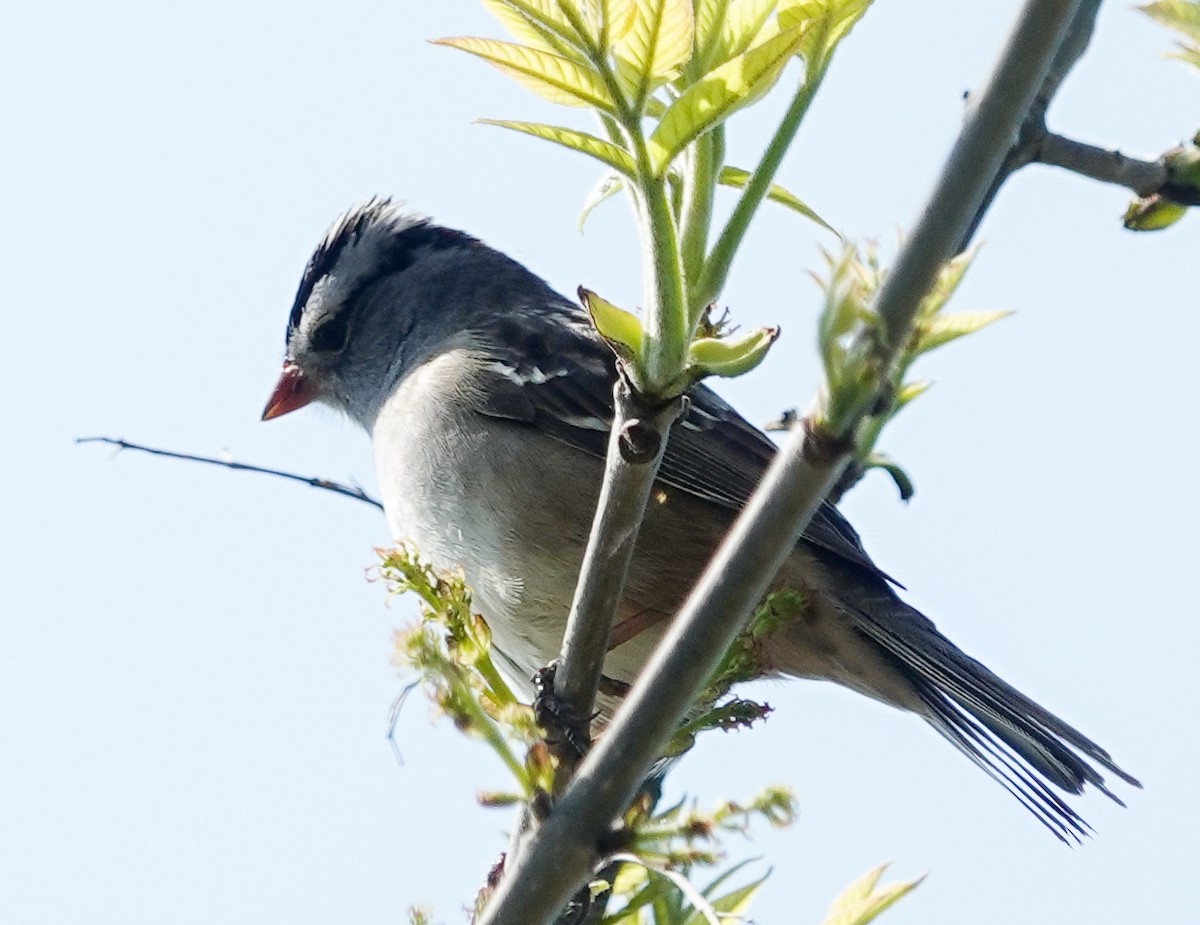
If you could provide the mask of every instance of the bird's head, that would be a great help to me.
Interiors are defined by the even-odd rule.
[[[434,339],[446,336],[446,313],[434,310],[456,287],[453,279],[494,253],[466,234],[436,225],[388,199],[372,199],[350,209],[335,222],[308,261],[289,316],[283,371],[262,415],[268,421],[317,401],[345,412],[367,427],[391,386]]]

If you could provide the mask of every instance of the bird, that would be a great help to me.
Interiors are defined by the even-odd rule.
[[[393,536],[411,541],[434,567],[459,567],[492,634],[493,652],[510,677],[524,683],[557,656],[596,505],[612,418],[617,360],[581,306],[559,294],[530,269],[465,232],[445,227],[389,198],[374,197],[349,209],[333,223],[305,266],[288,321],[283,369],[262,417],[267,421],[314,403],[343,412],[370,434],[383,507]],[[856,531],[831,503],[822,504],[776,577],[775,586],[797,589],[804,603],[801,613],[768,641],[764,671],[767,675],[828,680],[920,717],[1013,795],[1060,840],[1078,842],[1091,828],[1064,798],[1092,786],[1121,804],[1101,772],[1141,787],[1104,749],[962,651],[898,594],[897,584],[870,559]],[[631,683],[778,450],[773,442],[707,386],[690,388],[686,412],[671,432],[636,546],[602,674],[617,687]]]

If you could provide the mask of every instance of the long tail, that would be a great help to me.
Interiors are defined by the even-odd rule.
[[[1092,830],[1047,784],[1076,795],[1089,783],[1122,806],[1123,802],[1107,787],[1097,765],[1137,788],[1142,785],[1115,763],[1107,751],[1001,679],[989,669],[957,648],[921,613],[905,603],[880,579],[866,581],[860,572],[834,583],[840,608],[862,634],[875,642],[908,678],[925,709],[921,714],[934,728],[1011,793],[1063,842],[1077,842]]]

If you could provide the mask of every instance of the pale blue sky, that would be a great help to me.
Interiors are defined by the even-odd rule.
[[[475,807],[473,792],[504,785],[498,762],[410,701],[397,728],[402,767],[386,741],[388,709],[403,683],[389,663],[390,635],[412,612],[363,578],[387,529],[373,509],[281,481],[71,445],[74,436],[105,434],[373,484],[367,439],[334,415],[303,412],[265,426],[257,421],[280,362],[285,319],[303,263],[330,221],[355,199],[390,193],[511,253],[567,292],[582,283],[625,305],[636,303],[639,275],[623,203],[613,202],[579,236],[574,214],[598,172],[589,163],[533,140],[470,124],[476,116],[546,120],[563,116],[476,62],[425,42],[426,37],[496,31],[475,3],[199,4],[55,2],[13,8],[0,41],[5,138],[2,239],[5,327],[0,682],[0,921],[18,923],[399,922],[414,901],[454,923],[505,842],[510,813]],[[673,786],[708,802],[781,781],[795,787],[803,812],[796,827],[731,848],[768,857],[776,871],[755,911],[758,922],[818,923],[832,895],[865,869],[891,858],[896,876],[933,875],[885,919],[892,924],[1175,921],[1194,908],[1197,746],[1195,413],[1199,218],[1144,238],[1120,229],[1123,192],[1034,168],[1012,181],[982,231],[988,243],[962,290],[958,308],[1017,308],[1016,317],[921,364],[936,384],[883,439],[916,478],[918,497],[905,507],[882,477],[871,477],[844,505],[876,559],[959,644],[1100,742],[1147,785],[1123,812],[1096,794],[1076,803],[1098,836],[1069,851],[922,723],[829,686],[794,683],[760,691],[778,710],[762,730],[708,740],[674,773]],[[1017,5],[883,0],[847,44],[781,179],[850,236],[890,240],[916,215],[960,120],[962,91],[980,85]],[[1198,77],[1158,57],[1172,38],[1126,5],[1113,3],[1051,115],[1056,129],[1154,156],[1198,128]],[[809,400],[816,378],[812,344],[818,292],[804,274],[828,239],[781,210],[763,214],[724,300],[743,324],[781,323],[785,334],[762,371],[722,389],[755,421]],[[731,158],[750,167],[773,107],[735,122]]]

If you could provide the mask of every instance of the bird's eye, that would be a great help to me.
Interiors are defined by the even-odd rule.
[[[341,350],[345,345],[347,338],[347,320],[344,314],[338,314],[332,316],[320,323],[311,335],[310,342],[312,349],[318,352],[333,352]]]

